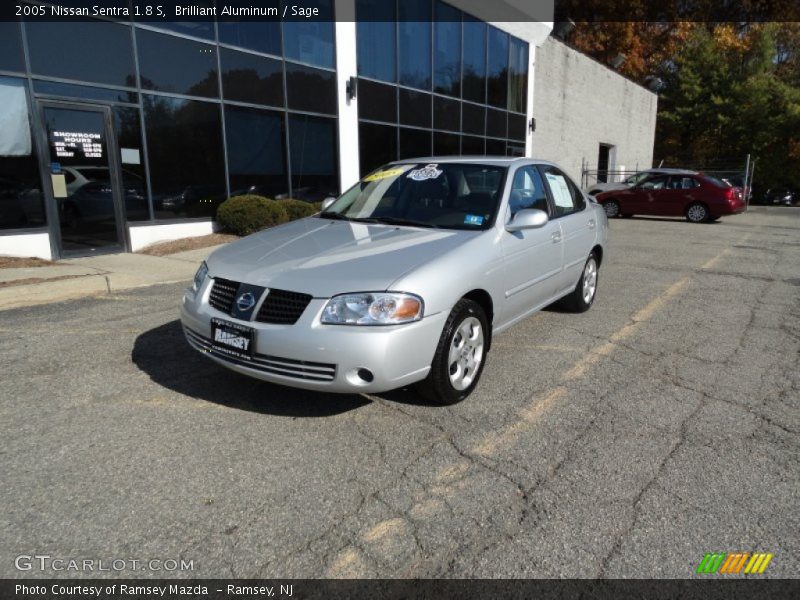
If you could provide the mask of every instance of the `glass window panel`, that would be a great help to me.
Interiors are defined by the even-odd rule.
[[[527,133],[527,117],[524,115],[520,115],[509,113],[508,118],[508,137],[513,140],[520,141],[525,141]]]
[[[509,84],[508,108],[513,111],[526,113],[527,107],[528,68],[529,50],[529,44],[513,37],[510,40]]]
[[[334,36],[333,13],[331,0],[314,0],[307,3],[303,8],[318,8],[319,16],[312,19],[304,19],[300,21],[283,21],[284,50],[286,58],[328,68],[334,68]]]
[[[15,71],[24,71],[25,68],[21,45],[20,24],[16,22],[0,22],[0,70]]]
[[[462,136],[462,155],[476,155],[481,156],[485,155],[484,144],[484,138],[480,137],[470,136],[464,135],[466,136]]]
[[[434,100],[434,128],[458,132],[460,131],[461,123],[461,116],[460,112],[461,106],[461,102],[440,97],[435,95]]]
[[[432,25],[431,21],[432,11],[431,0],[404,0],[399,3],[398,24],[399,40],[399,82],[404,85],[427,90],[431,89],[431,45]]]
[[[461,13],[462,12],[438,0],[435,4],[434,44],[434,92],[460,97],[461,89]]]
[[[400,124],[431,128],[431,95],[402,88],[399,88]]]
[[[197,96],[218,97],[217,64],[216,50],[214,46],[152,31],[140,29],[136,32],[142,88]]]
[[[360,173],[362,177],[377,168],[397,159],[397,127],[361,122],[359,126],[360,168]]]
[[[291,167],[292,179],[292,197],[313,202],[320,201],[329,196],[339,196],[338,169],[338,155],[335,119],[302,115],[289,115],[289,120]]]
[[[288,107],[292,109],[331,114],[337,114],[337,99],[336,76],[334,72],[317,69],[298,64],[286,63],[286,80],[288,100]]]
[[[463,132],[468,133],[477,134],[482,136],[485,134],[486,116],[486,108],[482,106],[466,103],[462,103],[462,124]]]
[[[396,82],[396,10],[395,3],[382,0],[357,0],[356,10],[357,18],[357,49],[358,75],[390,82]]]
[[[33,143],[30,126],[25,80],[16,78],[0,77],[0,104],[3,108],[3,116],[0,116],[0,229],[10,229],[40,227],[46,223],[38,160]]]
[[[95,100],[107,102],[117,102],[138,103],[139,96],[137,92],[117,90],[87,86],[34,80],[34,92],[37,94],[43,94],[73,98]]]
[[[503,138],[507,138],[507,113],[504,111],[500,111],[492,109],[487,109],[487,135],[492,137]]]
[[[121,156],[121,174],[123,190],[124,206],[128,221],[150,220],[149,204],[144,167],[140,112],[138,108],[117,106],[113,108],[114,127],[117,138],[117,147],[122,155],[123,150],[136,151],[139,157],[139,163],[127,162]]]
[[[223,96],[228,99],[257,104],[262,104],[283,107],[284,103],[283,94],[283,74],[281,61],[242,52],[221,48],[221,56],[223,91]]]
[[[272,198],[288,196],[288,176],[286,166],[286,160],[284,114],[281,112],[231,106],[225,106],[226,132],[231,195],[256,194]]]
[[[156,218],[169,219],[184,217],[214,217],[217,207],[226,197],[226,192],[220,108],[219,104],[149,95],[144,95],[145,122],[153,203]]]
[[[482,103],[486,103],[486,33],[487,25],[465,14],[463,26],[464,30],[463,47],[463,79],[462,86],[463,98],[472,101]]]
[[[281,29],[279,21],[269,21],[247,20],[242,21],[232,20],[219,20],[218,24],[219,42],[237,46],[260,52],[280,56],[281,52]],[[252,5],[252,0],[227,0],[224,4],[236,7],[248,7]],[[279,0],[261,1],[258,7],[279,7]]]
[[[486,138],[486,155],[491,156],[506,156],[506,144],[505,140],[498,140],[490,138]]]
[[[487,78],[488,90],[488,104],[505,109],[507,109],[508,97],[509,37],[507,33],[490,26],[488,37],[488,74]]]
[[[423,157],[429,157],[432,153],[432,132],[430,131],[404,128],[400,128],[399,158],[403,159]]]
[[[439,156],[456,156],[460,154],[460,136],[457,134],[434,132],[433,136],[434,150],[434,155]]]
[[[102,21],[81,22],[77,21],[40,22],[25,23],[32,72],[41,75],[131,87],[136,85],[130,26]]]
[[[377,83],[361,79],[358,82],[358,104],[359,118],[364,119],[382,121],[392,123],[397,123],[397,87]]]
[[[525,157],[525,147],[524,145],[511,142],[507,143],[506,155],[510,157]]]

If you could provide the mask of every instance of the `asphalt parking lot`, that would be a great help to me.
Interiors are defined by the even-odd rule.
[[[705,552],[773,552],[765,577],[797,577],[800,560],[798,477],[800,465],[800,209],[759,209],[712,225],[653,219],[614,220],[595,306],[582,316],[544,310],[495,340],[479,389],[463,403],[449,408],[430,406],[408,390],[377,396],[324,396],[257,382],[222,369],[188,348],[176,319],[183,284],[152,287],[119,295],[0,312],[0,423],[0,576],[81,576],[87,573],[16,570],[13,558],[24,553],[69,558],[193,560],[192,572],[119,571],[118,575],[221,577],[692,577]]]

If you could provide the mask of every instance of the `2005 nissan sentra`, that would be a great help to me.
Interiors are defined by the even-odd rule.
[[[414,384],[430,399],[443,403],[459,402],[473,391],[481,375],[493,336],[556,300],[577,313],[587,310],[594,301],[607,235],[607,220],[603,208],[588,199],[555,164],[527,159],[455,158],[418,159],[393,163],[370,174],[336,200],[324,203],[320,214],[255,234],[215,251],[201,267],[183,299],[182,322],[189,343],[220,364],[244,374],[275,383],[328,392],[379,392]]]

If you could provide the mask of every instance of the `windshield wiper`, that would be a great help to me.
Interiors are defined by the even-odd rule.
[[[426,222],[396,217],[390,217],[377,217],[357,219],[353,219],[354,221],[379,223],[393,225],[402,225],[431,228],[439,228],[439,225],[437,225]]]
[[[334,220],[344,220],[348,221],[352,220],[352,219],[340,213],[326,211],[317,215],[321,218],[326,218]]]

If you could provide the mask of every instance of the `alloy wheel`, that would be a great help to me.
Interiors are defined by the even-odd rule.
[[[468,317],[460,324],[452,338],[448,355],[449,375],[450,382],[454,389],[462,391],[468,388],[474,380],[483,359],[484,351],[484,335],[481,323],[476,317]]]

